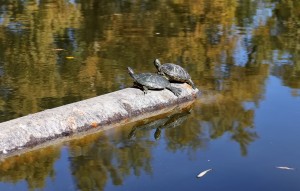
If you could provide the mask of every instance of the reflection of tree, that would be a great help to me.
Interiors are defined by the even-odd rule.
[[[151,61],[159,55],[163,61],[179,62],[189,71],[199,86],[214,87],[219,80],[215,75],[215,69],[221,67],[222,57],[227,54],[225,63],[231,63],[231,56],[236,40],[230,35],[237,5],[237,1],[216,1],[194,2],[168,1],[164,2],[150,1],[103,1],[89,0],[87,1],[77,1],[73,4],[66,1],[50,1],[32,2],[25,4],[18,1],[11,6],[2,6],[2,10],[7,10],[3,16],[5,21],[0,28],[0,38],[5,40],[0,45],[2,51],[4,72],[0,86],[5,91],[0,93],[2,99],[0,103],[1,109],[5,116],[15,117],[105,93],[123,87],[132,81],[125,70],[126,66],[131,65],[139,71],[155,71]],[[72,55],[75,59],[71,60],[65,58]],[[64,51],[52,50],[61,47]],[[255,9],[255,4],[251,4],[252,9]],[[215,17],[221,13],[222,17]],[[16,33],[15,26],[19,27]]]
[[[4,3],[1,7],[4,20],[1,24],[0,31],[0,52],[3,62],[4,73],[0,86],[4,91],[0,93],[1,97],[0,104],[3,115],[13,118],[38,111],[46,108],[50,108],[111,91],[123,87],[131,81],[124,69],[129,64],[141,71],[156,71],[152,64],[152,60],[161,54],[165,61],[179,62],[192,72],[192,76],[200,76],[204,69],[204,59],[207,55],[214,62],[223,47],[225,38],[219,35],[220,40],[212,45],[205,45],[212,40],[222,29],[213,30],[209,32],[207,24],[201,24],[204,18],[206,23],[213,23],[210,28],[215,29],[215,25],[223,23],[224,26],[230,26],[236,4],[233,0],[229,10],[225,1],[215,1],[202,3],[190,2],[122,1],[101,1],[89,0],[87,1],[77,1],[73,4],[66,1],[47,1],[33,2],[25,1],[21,3],[17,1]],[[215,18],[216,11],[223,12],[224,17]],[[71,60],[65,58],[72,55],[75,59]],[[53,50],[61,47],[64,51]],[[180,13],[188,11],[185,15]],[[3,120],[10,119],[5,116]]]
[[[67,32],[66,28],[74,28],[80,21],[79,13],[73,5],[68,4],[63,0],[58,1],[44,1],[38,2],[8,1],[0,7],[4,10],[3,14],[4,21],[1,26],[0,35],[1,40],[0,47],[3,57],[1,58],[4,74],[1,79],[0,87],[7,89],[5,95],[1,94],[1,98],[5,100],[5,105],[1,109],[4,114],[5,120],[9,117],[16,117],[41,110],[41,106],[43,108],[52,107],[64,104],[66,101],[56,98],[62,98],[67,90],[70,94],[70,88],[64,88],[62,81],[57,72],[58,68],[56,62],[55,42],[55,37]],[[48,100],[56,100],[51,102]]]
[[[252,65],[246,65],[245,67],[235,66],[231,66],[230,75],[222,81],[224,88],[219,91],[216,101],[210,104],[203,104],[196,112],[202,120],[209,124],[210,130],[210,136],[213,140],[230,132],[232,140],[236,141],[240,146],[242,155],[247,155],[247,146],[257,138],[257,134],[253,131],[254,109],[246,109],[245,105],[251,103],[258,105],[260,100],[263,98],[264,88],[264,82],[268,72],[268,65],[264,65],[255,63]]]
[[[151,173],[151,169],[150,162],[152,157],[151,154],[151,149],[154,142],[142,140],[133,142],[127,139],[126,133],[121,134],[121,137],[113,142],[103,133],[101,135],[95,136],[77,141],[73,141],[70,145],[70,158],[72,173],[76,181],[78,189],[83,190],[103,190],[110,177],[114,185],[121,185],[125,176],[129,176],[133,172],[137,176],[141,175],[142,170],[148,173]]]
[[[203,120],[207,122],[209,125],[210,136],[212,139],[216,139],[222,136],[226,133],[228,133],[231,135],[231,139],[237,142],[240,146],[242,155],[247,155],[247,146],[257,138],[257,134],[253,130],[253,126],[254,110],[247,110],[237,103],[233,101],[221,101],[216,103],[208,105],[203,105],[201,110],[200,115],[203,115]]]
[[[277,33],[273,36],[273,42],[277,42],[276,43],[277,50],[272,52],[273,58],[271,61],[274,65],[273,74],[282,78],[283,84],[292,88],[296,89],[300,89],[300,67],[299,34],[299,19],[300,3],[288,0],[284,0],[279,4],[277,4],[272,22],[269,23],[271,29]]]
[[[255,141],[255,139],[259,136],[255,133],[257,132],[253,132],[249,131],[252,129],[245,127],[241,126],[237,126],[239,127],[234,128],[232,137],[230,138],[240,144],[241,153],[243,156],[247,155],[247,147],[251,142]]]
[[[0,47],[1,69],[3,73],[1,77],[0,106],[4,120],[94,96],[124,87],[132,81],[125,70],[126,66],[131,65],[140,71],[155,71],[151,61],[156,57],[162,57],[162,61],[178,62],[190,72],[198,86],[203,88],[216,89],[223,80],[217,72],[225,68],[230,72],[233,61],[232,55],[240,38],[243,34],[232,35],[232,27],[235,23],[245,34],[255,21],[255,11],[263,5],[249,0],[240,2],[234,1],[205,1],[201,2],[185,1],[167,1],[163,2],[153,1],[98,1],[94,0],[70,2],[61,0],[34,2],[8,1],[1,3],[1,15],[3,19],[0,25]],[[282,76],[284,83],[293,88],[299,87],[299,68],[297,46],[297,28],[299,3],[286,0],[277,4],[273,18],[269,19],[266,26],[251,29],[252,36],[246,39],[246,50],[255,43],[258,47],[256,57],[257,63],[263,63],[275,46],[279,55],[291,55],[292,64],[276,69],[276,75]],[[76,59],[67,60],[67,56],[72,56]],[[61,47],[63,51],[53,50]],[[270,30],[277,35],[270,35]],[[271,58],[269,63],[275,63]]]
[[[45,148],[41,150],[29,152],[20,156],[11,157],[0,163],[0,178],[1,182],[9,182],[16,183],[23,180],[27,182],[29,191],[30,190],[40,189],[44,188],[47,177],[55,178],[55,173],[53,167],[54,163],[60,156],[60,152],[58,148],[54,148],[48,147],[50,148]]]
[[[160,129],[165,132],[168,142],[168,147],[174,151],[190,147],[193,149],[197,149],[202,141],[196,140],[199,134],[192,134],[196,132],[189,127],[189,131],[183,131],[179,132],[173,129],[186,129],[184,128],[177,128],[187,120],[189,112],[182,112],[180,113],[174,113],[170,115],[164,115],[159,118],[151,118],[141,122],[137,122],[134,127],[129,130],[125,127],[116,132],[112,135],[108,136],[103,132],[98,135],[94,135],[80,140],[75,140],[70,143],[70,155],[71,169],[77,184],[78,189],[83,190],[103,190],[108,180],[111,179],[114,185],[122,185],[124,178],[133,174],[136,176],[140,176],[143,171],[151,175],[152,172],[151,161],[153,157],[152,154],[152,149],[157,145],[157,141],[153,138],[154,129]],[[132,134],[133,131],[135,136],[127,136]],[[171,136],[174,131],[177,135]],[[185,135],[180,133],[186,133]]]

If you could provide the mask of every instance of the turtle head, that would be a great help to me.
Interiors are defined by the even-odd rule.
[[[126,68],[128,69],[128,73],[129,73],[132,78],[134,74],[134,72],[130,67]]]
[[[155,59],[154,62],[155,67],[159,70],[159,69],[161,65],[160,61],[158,60],[160,59]]]

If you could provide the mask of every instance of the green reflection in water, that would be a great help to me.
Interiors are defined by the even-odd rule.
[[[53,168],[54,162],[60,158],[60,152],[59,148],[51,147],[46,148],[37,151],[33,151],[22,155],[23,156],[18,156],[12,157],[0,163],[0,182],[8,182],[16,184],[19,181],[25,180],[28,186],[28,190],[43,189],[46,185],[46,178],[49,177],[53,180],[55,179],[55,171]]]
[[[299,44],[300,12],[300,3],[292,0],[276,1],[250,1],[221,0],[203,1],[105,1],[91,0],[79,1],[1,1],[0,9],[0,120],[4,121],[46,109],[85,99],[130,86],[132,81],[125,69],[130,65],[138,71],[157,71],[152,63],[154,58],[160,58],[162,62],[173,62],[181,65],[188,70],[198,88],[213,98],[211,103],[196,104],[184,124],[184,128],[166,128],[156,127],[156,130],[148,131],[137,130],[135,140],[127,139],[129,131],[116,135],[121,142],[110,141],[108,136],[104,134],[97,138],[79,143],[70,143],[70,163],[77,186],[81,190],[95,188],[100,190],[104,188],[110,176],[116,186],[122,184],[123,178],[130,175],[130,168],[137,177],[143,172],[151,174],[152,149],[156,146],[153,136],[167,142],[168,151],[187,150],[191,153],[200,148],[205,148],[208,139],[217,139],[228,133],[232,140],[238,143],[243,156],[247,155],[249,145],[259,137],[255,130],[254,123],[255,110],[244,106],[250,103],[258,107],[264,98],[265,88],[269,75],[274,75],[281,79],[283,84],[291,88],[293,97],[299,96],[300,80]],[[24,165],[18,164],[15,159],[1,163],[2,181],[17,182],[23,179],[28,181],[29,188],[43,188],[46,176],[53,176],[53,164],[59,156],[57,151],[47,156],[41,154],[40,162],[48,165],[40,172],[35,172],[31,165],[40,165],[36,160],[31,160]]]
[[[72,141],[69,145],[70,149],[70,160],[72,173],[76,179],[77,187],[81,190],[103,190],[109,179],[111,179],[114,185],[122,185],[125,178],[132,175],[139,176],[143,173],[152,174],[152,169],[151,165],[153,159],[152,152],[158,145],[157,141],[158,137],[154,137],[158,130],[165,132],[165,139],[168,140],[169,138],[168,132],[171,131],[180,137],[179,134],[189,134],[191,133],[184,130],[178,131],[180,129],[188,129],[183,127],[184,122],[188,119],[190,112],[185,110],[169,114],[137,122],[126,127],[120,128],[111,135],[107,135],[103,133],[99,135],[90,136],[84,139]],[[183,147],[188,147],[188,142],[193,140],[181,141],[177,142],[177,145],[181,145]],[[170,148],[173,144],[174,140],[170,140]],[[189,139],[187,138],[181,136],[182,140]],[[180,147],[176,148],[172,150],[180,149]],[[200,135],[194,134],[195,137]]]

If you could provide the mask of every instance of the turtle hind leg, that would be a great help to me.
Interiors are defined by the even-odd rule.
[[[174,95],[178,97],[181,93],[182,92],[181,89],[174,87],[173,88],[170,84],[168,87],[165,87],[172,92],[173,94],[174,92]]]
[[[192,86],[193,89],[196,89],[195,85],[191,79],[190,78],[187,82],[188,84]]]
[[[148,92],[148,88],[145,86],[143,86],[143,90],[144,94],[147,94]]]

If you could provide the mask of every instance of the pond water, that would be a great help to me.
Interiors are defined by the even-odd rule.
[[[242,0],[177,1],[129,0],[115,1],[109,0],[52,0],[44,1],[24,0],[10,1],[0,1],[0,122],[100,95],[131,86],[132,80],[125,69],[130,65],[136,72],[156,72],[152,62],[157,57],[163,62],[171,62],[179,64],[188,70],[193,80],[204,96],[214,98],[206,101],[198,100],[189,108],[140,122],[102,132],[79,139],[27,153],[23,155],[10,158],[0,163],[0,190],[166,190],[273,190],[300,190],[300,150],[300,0]],[[200,178],[196,177],[199,173],[209,169],[213,169]]]

